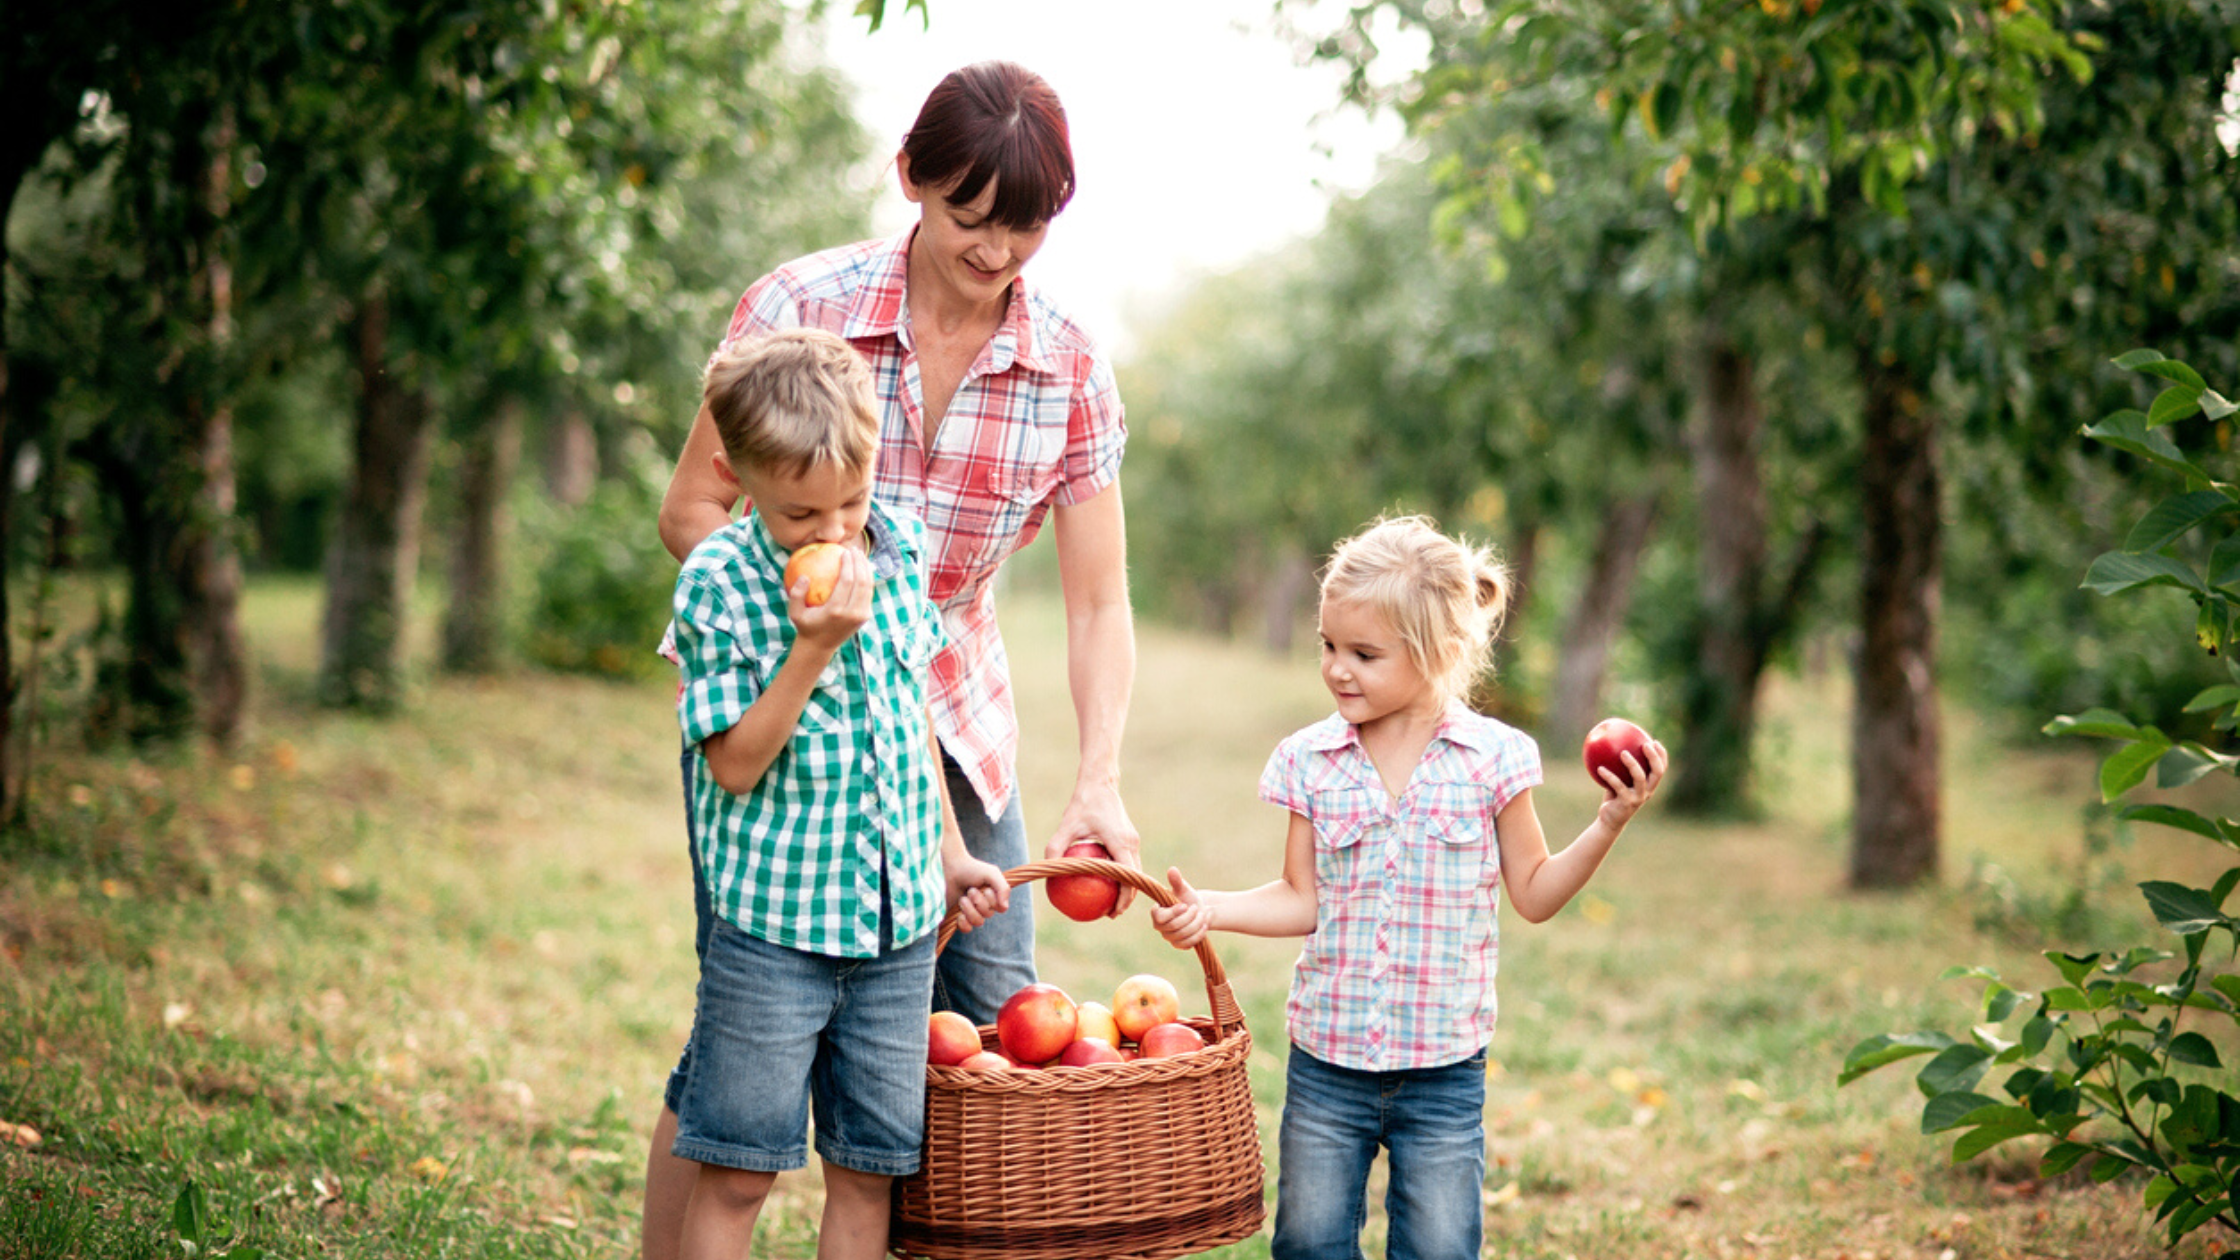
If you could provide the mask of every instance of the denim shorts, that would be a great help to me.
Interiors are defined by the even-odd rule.
[[[813,1112],[817,1153],[830,1164],[873,1175],[901,1177],[917,1170],[923,1138],[926,1017],[931,995],[935,937],[932,933],[878,957],[852,960],[807,953],[760,941],[718,917],[712,927],[702,964],[688,1072],[678,1100],[674,1156],[706,1164],[774,1173],[806,1164],[805,1134]]]
[[[1389,1175],[1386,1199],[1388,1260],[1478,1260],[1482,1239],[1482,1189],[1485,1172],[1485,1051],[1460,1062],[1431,1068],[1381,1072],[1358,1071],[1325,1062],[1293,1046],[1290,1053],[1279,1139],[1278,1203],[1271,1253],[1273,1260],[1360,1260],[1369,1167],[1380,1146],[1388,1153]]]

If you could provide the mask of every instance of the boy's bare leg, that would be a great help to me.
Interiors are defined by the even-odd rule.
[[[748,1255],[759,1213],[774,1182],[776,1173],[746,1171],[711,1165],[694,1164],[698,1171],[682,1224],[680,1254],[682,1260],[739,1260]]]
[[[891,1212],[891,1178],[842,1168],[825,1160],[823,1170],[825,1198],[817,1250],[817,1260],[880,1260],[886,1252]]]
[[[678,1123],[676,1114],[664,1105],[654,1130],[648,1154],[641,1224],[641,1260],[679,1260],[685,1213],[701,1166],[671,1154]]]

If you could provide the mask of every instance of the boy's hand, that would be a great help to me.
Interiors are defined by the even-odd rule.
[[[1602,782],[1612,791],[1598,809],[1598,820],[1613,831],[1621,830],[1653,794],[1660,784],[1669,763],[1668,752],[1660,741],[1651,739],[1645,747],[1649,762],[1645,767],[1630,751],[1620,754],[1631,782],[1620,782],[1615,771],[1603,770]]]
[[[993,864],[968,856],[953,859],[944,855],[944,868],[948,906],[960,915],[960,929],[969,932],[984,923],[991,915],[1008,910],[1010,886],[1001,868]]]
[[[813,607],[803,601],[811,579],[803,575],[786,592],[788,614],[796,629],[797,639],[829,654],[834,651],[870,619],[875,581],[868,558],[856,546],[843,546],[839,574],[826,601]]]
[[[1177,899],[1176,904],[1169,906],[1153,906],[1151,912],[1152,922],[1170,944],[1179,949],[1194,948],[1210,929],[1211,912],[1202,895],[1183,878],[1178,868],[1169,867],[1168,879]]]

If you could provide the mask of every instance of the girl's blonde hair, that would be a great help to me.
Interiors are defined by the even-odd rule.
[[[1359,603],[1375,609],[1394,627],[1412,662],[1439,694],[1449,700],[1461,697],[1487,662],[1488,650],[1505,617],[1512,590],[1511,575],[1492,551],[1442,535],[1428,517],[1411,516],[1379,520],[1338,545],[1323,573],[1320,594],[1324,602]]]

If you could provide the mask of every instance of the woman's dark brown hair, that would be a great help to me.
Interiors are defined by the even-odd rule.
[[[902,145],[913,183],[937,191],[950,203],[972,203],[993,179],[996,191],[990,218],[1010,228],[1029,229],[1046,223],[1064,208],[1074,192],[1075,171],[1065,113],[1057,95],[1041,77],[1011,62],[983,61],[949,73],[930,93]]]

